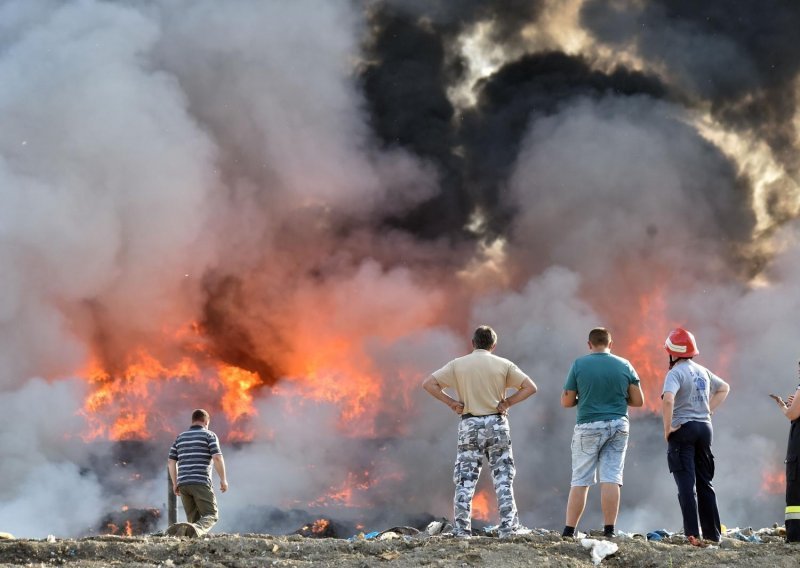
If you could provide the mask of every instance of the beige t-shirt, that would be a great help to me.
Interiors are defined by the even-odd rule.
[[[510,388],[519,390],[528,376],[519,369],[513,362],[495,355],[486,350],[476,349],[470,354],[453,360],[432,374],[435,379],[443,388],[451,387],[456,390],[459,400],[464,403],[464,413],[480,416],[497,413],[497,405],[505,396],[505,391]]]

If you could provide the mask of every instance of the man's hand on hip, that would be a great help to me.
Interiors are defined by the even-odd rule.
[[[680,429],[681,425],[676,426],[678,427],[671,427],[670,425],[669,431],[665,429],[664,436],[665,441],[669,442],[668,441],[670,435],[679,429]]]
[[[450,407],[456,414],[461,415],[464,411],[464,406],[463,402],[457,401],[454,400],[453,402],[449,404]]]
[[[500,402],[496,407],[499,413],[506,416],[511,405],[506,398],[500,401]]]

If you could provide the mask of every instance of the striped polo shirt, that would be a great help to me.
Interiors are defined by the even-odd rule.
[[[177,485],[203,484],[212,487],[212,455],[221,454],[218,439],[215,433],[199,425],[192,425],[189,430],[185,431],[178,436],[170,449],[169,459],[178,461],[177,467],[178,473]]]

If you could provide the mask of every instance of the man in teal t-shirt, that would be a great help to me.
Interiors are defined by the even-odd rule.
[[[601,488],[601,504],[604,520],[604,535],[610,537],[615,536],[615,525],[618,512],[625,456],[629,433],[628,406],[639,407],[643,405],[643,395],[637,373],[628,361],[611,353],[611,334],[604,328],[591,329],[588,341],[590,354],[576,359],[567,377],[561,401],[563,407],[578,407],[577,420],[572,439],[572,477],[563,536],[574,536],[576,527],[584,510],[589,487],[597,482],[598,469]]]

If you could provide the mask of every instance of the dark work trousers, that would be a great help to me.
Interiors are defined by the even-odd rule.
[[[187,521],[195,526],[196,531],[199,536],[205,535],[218,520],[218,510],[215,495],[212,488],[203,484],[188,484],[179,487],[181,497],[186,515]]]
[[[786,503],[785,518],[786,542],[800,542],[800,476],[798,456],[800,456],[800,420],[794,420],[791,425],[786,460]]]
[[[685,536],[700,537],[700,527],[703,538],[714,541],[720,541],[720,521],[715,493],[712,483],[714,472],[714,459],[711,449],[713,431],[710,423],[691,421],[684,424],[668,438],[668,465],[678,487],[678,498],[682,513]],[[700,522],[698,528],[698,513]]]

